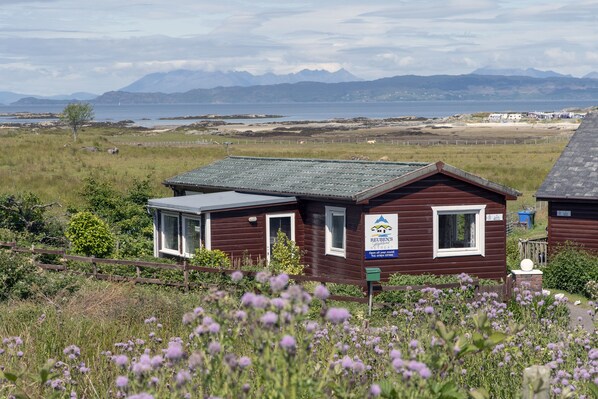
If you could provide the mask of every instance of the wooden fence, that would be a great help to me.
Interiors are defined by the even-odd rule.
[[[540,266],[546,266],[547,264],[548,245],[547,238],[541,238],[532,240],[526,239],[519,239],[518,245],[520,257],[520,259],[530,259],[536,264]]]
[[[308,138],[294,139],[266,139],[262,138],[246,139],[228,139],[227,143],[210,140],[175,141],[133,142],[120,142],[114,143],[120,145],[150,147],[186,147],[227,144],[228,145],[256,145],[260,144],[281,145],[312,145],[335,144],[362,144],[375,145],[418,146],[447,146],[451,145],[458,146],[485,145],[495,146],[502,145],[533,145],[558,142],[562,141],[569,140],[569,137],[561,136],[555,136],[535,139],[510,138],[512,139],[431,139],[421,140],[378,138],[351,138],[319,139]]]
[[[69,254],[63,249],[54,249],[36,248],[32,246],[28,248],[20,247],[14,242],[0,242],[0,247],[4,247],[16,252],[34,255],[56,255],[60,257],[58,265],[39,262],[34,263],[42,269],[61,272],[68,271],[106,281],[125,281],[137,283],[162,285],[178,287],[186,290],[203,286],[190,280],[189,272],[193,271],[220,274],[231,274],[238,269],[232,269],[194,266],[187,263],[172,264],[132,260],[97,258]],[[363,296],[359,297],[340,295],[332,295],[328,298],[332,300],[368,304],[365,290],[366,282],[360,279],[339,278],[311,275],[289,275],[290,279],[299,282],[319,282],[325,284],[333,284],[352,285],[362,288]],[[461,283],[449,283],[432,285],[392,286],[377,284],[373,285],[375,294],[385,291],[419,291],[427,288],[446,289],[461,287]],[[166,281],[156,278],[147,278],[141,276],[143,268],[167,270],[179,270],[183,276],[182,282],[172,281]],[[486,292],[496,292],[501,300],[506,300],[510,298],[511,286],[507,277],[507,283],[494,286],[482,286],[477,279],[473,281],[476,295]],[[102,273],[98,271],[98,266],[102,264],[135,267],[135,277]],[[89,264],[90,268],[86,271],[76,270],[68,266],[69,261]],[[245,276],[254,277],[258,272],[242,271]]]

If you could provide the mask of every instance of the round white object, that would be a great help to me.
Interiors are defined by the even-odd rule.
[[[520,269],[523,271],[529,271],[533,270],[534,264],[532,260],[530,259],[523,259],[520,263]]]

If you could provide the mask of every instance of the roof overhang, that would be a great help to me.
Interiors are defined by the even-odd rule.
[[[148,208],[178,212],[195,214],[199,214],[207,212],[215,212],[245,208],[252,208],[275,205],[295,204],[298,200],[294,197],[289,197],[241,193],[233,191],[227,191],[205,194],[199,194],[183,196],[152,199],[148,200]]]
[[[488,180],[439,161],[428,165],[372,188],[361,192],[354,198],[357,203],[367,203],[370,199],[422,179],[433,175],[437,173],[441,173],[497,193],[503,195],[509,200],[513,200],[522,195],[519,191],[511,188]]]

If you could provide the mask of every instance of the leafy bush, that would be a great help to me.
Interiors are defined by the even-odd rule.
[[[106,257],[112,253],[114,246],[114,237],[109,228],[106,222],[90,212],[81,212],[74,215],[69,223],[66,233],[67,238],[71,241],[73,250],[77,253],[85,254],[87,256]]]
[[[301,251],[294,241],[293,241],[283,232],[279,230],[274,244],[272,247],[271,259],[269,265],[269,269],[274,273],[284,273],[294,275],[298,275],[303,274],[304,267],[301,263]]]
[[[512,271],[512,270],[520,268],[520,260],[521,262],[518,243],[518,238],[511,236],[507,238],[506,245],[506,250],[507,268],[508,272]]]
[[[547,288],[551,288],[563,290],[573,294],[590,295],[586,290],[586,284],[591,280],[598,280],[598,257],[572,244],[568,243],[558,249],[551,257],[548,264],[544,269],[544,283]]]
[[[211,250],[206,249],[205,247],[201,247],[196,249],[195,255],[191,258],[190,263],[195,266],[205,267],[222,268],[231,268],[231,263],[230,258],[222,251],[217,249]]]
[[[40,279],[40,275],[39,271],[27,257],[4,250],[0,250],[0,300],[5,300],[9,298],[28,298],[32,293],[32,287],[39,284]]]
[[[598,281],[592,280],[590,280],[585,286],[585,290],[589,298],[593,300],[598,300]]]

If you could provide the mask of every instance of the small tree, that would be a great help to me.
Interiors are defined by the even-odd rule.
[[[91,212],[79,212],[72,217],[67,228],[66,234],[67,238],[71,241],[73,250],[78,253],[88,256],[105,257],[112,253],[114,246],[114,237],[109,228],[108,224]]]
[[[272,247],[272,251],[269,266],[270,270],[275,273],[285,273],[295,275],[303,274],[304,267],[301,262],[301,249],[281,230],[279,230],[275,241]]]
[[[62,112],[60,119],[70,127],[73,133],[73,140],[76,141],[77,139],[77,133],[80,127],[86,123],[94,118],[93,106],[88,103],[71,103],[66,106]]]

